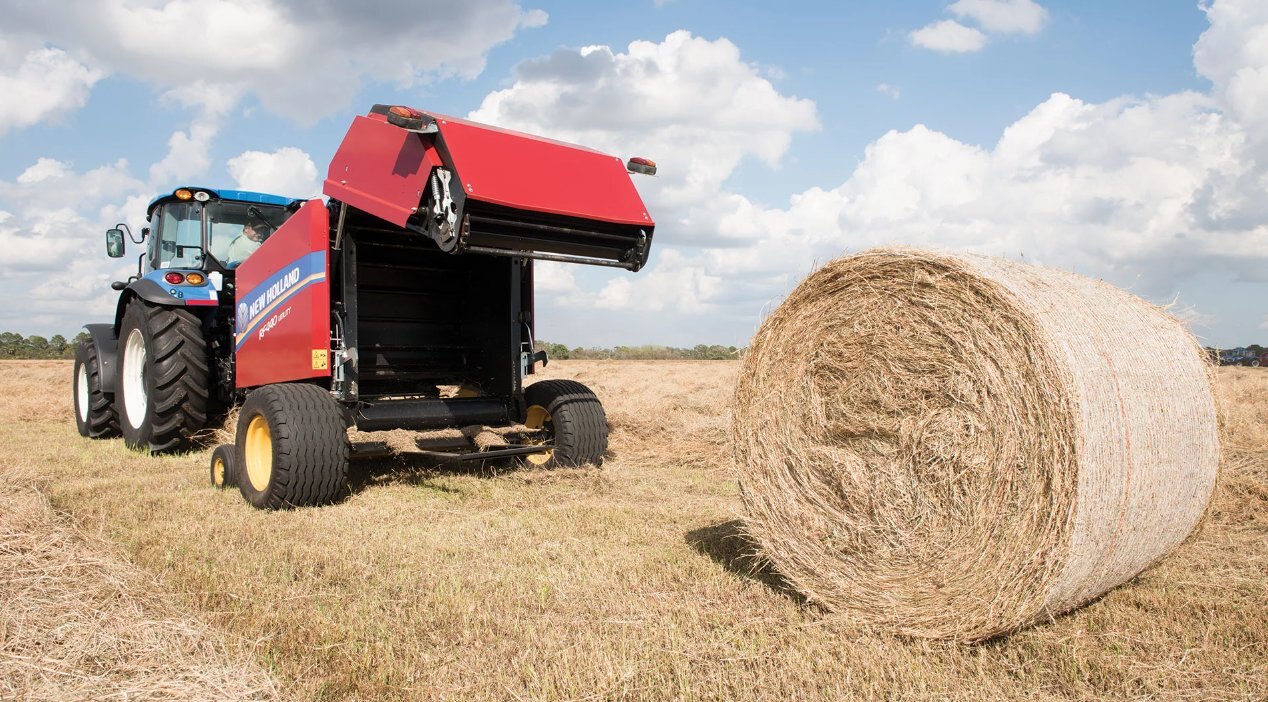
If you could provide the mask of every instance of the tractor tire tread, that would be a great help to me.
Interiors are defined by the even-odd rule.
[[[95,342],[88,341],[83,344],[82,352],[84,356],[82,363],[87,371],[89,398],[87,420],[81,434],[93,439],[111,438],[119,435],[120,431],[118,415],[116,413],[112,398],[101,392],[101,375],[98,351]],[[77,356],[82,350],[77,349]]]
[[[206,426],[209,400],[209,370],[206,345],[199,318],[184,308],[152,305],[137,301],[131,304],[141,306],[152,343],[147,352],[152,362],[151,390],[153,409],[149,424],[148,446],[132,446],[158,452],[185,450],[192,446],[196,434]]]

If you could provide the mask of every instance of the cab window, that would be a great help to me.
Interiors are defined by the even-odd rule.
[[[157,243],[157,255],[154,260],[154,268],[200,268],[203,261],[202,238],[202,204],[194,202],[180,202],[165,204],[161,209],[156,237]]]

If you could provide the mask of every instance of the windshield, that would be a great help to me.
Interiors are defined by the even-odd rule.
[[[227,266],[232,267],[244,260],[288,218],[290,213],[286,208],[277,206],[224,201],[207,204],[209,231],[209,247],[211,255]]]
[[[201,241],[201,224],[202,204],[195,202],[178,202],[166,204],[162,207],[158,230],[158,248],[155,268],[179,267],[188,268],[200,268],[203,260]]]
[[[202,268],[204,261],[202,229],[204,213],[208,224],[208,242],[210,255],[227,267],[233,267],[244,260],[288,218],[290,213],[285,207],[235,202],[170,202],[159,208],[157,234],[150,242],[158,250],[150,249],[155,268]]]

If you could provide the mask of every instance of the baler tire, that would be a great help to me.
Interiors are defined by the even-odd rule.
[[[119,435],[119,424],[117,415],[111,398],[102,392],[100,366],[96,345],[91,339],[79,343],[76,348],[73,375],[73,397],[75,416],[78,433],[84,437],[96,439],[110,438]]]
[[[544,409],[547,438],[556,446],[550,454],[531,454],[524,460],[527,464],[537,468],[575,467],[587,464],[601,467],[608,445],[608,423],[601,402],[592,390],[575,380],[544,380],[529,386],[524,392],[530,415],[538,412],[534,408]]]
[[[335,501],[345,494],[349,451],[343,410],[327,391],[317,386],[297,383],[283,383],[260,387],[248,394],[239,414],[236,436],[238,486],[244,498],[257,508],[270,510],[327,504]]]
[[[214,449],[210,460],[209,469],[211,486],[221,489],[237,485],[237,471],[238,459],[236,446],[232,444],[221,444]]]
[[[119,339],[119,377],[116,385],[115,406],[125,444],[135,450],[158,452],[186,450],[192,446],[195,436],[206,424],[209,399],[209,354],[199,318],[183,308],[159,306],[137,300],[129,304],[121,321]],[[132,400],[145,404],[139,422],[134,422],[128,406]],[[129,389],[138,383],[144,387],[144,398],[130,398]],[[142,347],[139,354],[132,347],[134,333],[138,334]],[[139,361],[141,369],[131,367]]]

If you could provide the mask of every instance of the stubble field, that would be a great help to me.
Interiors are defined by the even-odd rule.
[[[1168,559],[1087,607],[1027,631],[974,646],[907,640],[861,629],[806,604],[758,561],[737,529],[740,505],[726,441],[727,403],[739,364],[728,362],[555,362],[539,377],[571,377],[592,386],[604,402],[614,434],[604,468],[551,472],[474,466],[444,467],[405,457],[353,464],[351,497],[336,506],[271,513],[255,511],[236,493],[207,486],[207,451],[160,458],[131,453],[120,442],[78,438],[71,418],[68,362],[0,362],[0,699],[347,699],[500,700],[1177,699],[1252,700],[1268,697],[1268,370],[1220,369],[1217,380],[1224,420],[1224,466],[1215,497],[1200,530]]]

